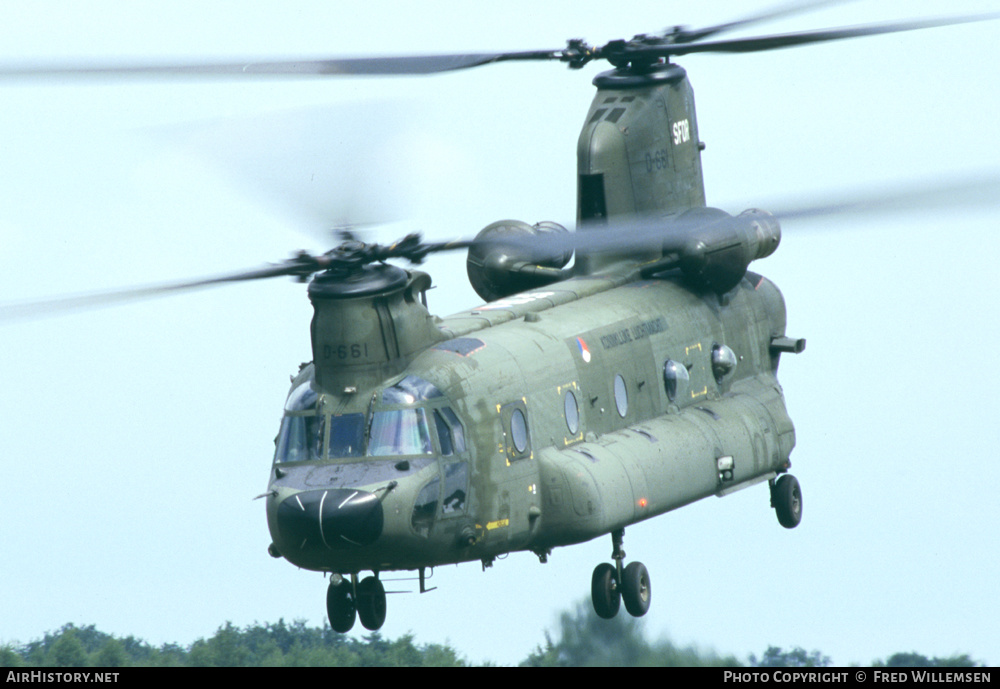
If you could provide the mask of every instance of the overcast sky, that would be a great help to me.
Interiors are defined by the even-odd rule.
[[[992,665],[1000,663],[998,447],[996,257],[1000,251],[996,211],[925,212],[786,226],[778,253],[753,267],[782,288],[789,311],[788,334],[809,340],[805,354],[782,357],[780,376],[799,441],[791,459],[804,493],[804,523],[792,532],[778,526],[763,486],[705,501],[626,529],[625,550],[650,568],[654,593],[647,634],[743,657],[772,645],[821,650],[839,664],[868,662],[902,650],[940,656],[963,652]],[[321,230],[335,223],[400,220],[373,235],[387,241],[416,228],[437,239],[471,235],[498,218],[571,222],[575,214],[575,145],[601,64],[574,73],[559,64],[507,64],[421,79],[37,81],[0,83],[0,302],[216,274],[281,260],[297,249],[325,250]],[[0,455],[4,493],[0,535],[0,643],[32,640],[69,622],[158,643],[189,643],[224,624],[324,619],[325,579],[267,555],[268,535],[262,502],[289,375],[308,359],[310,307],[302,284],[280,279],[53,318],[0,324]],[[695,88],[708,202],[733,213],[797,198],[827,199],[849,189],[876,190],[997,171],[1000,151],[1000,21],[752,55],[680,58]],[[756,9],[745,2],[658,2],[350,3],[294,2],[0,3],[0,60],[166,59],[177,60],[553,49],[578,36],[596,44],[677,24],[706,25],[738,18]],[[478,562],[435,570],[432,593],[391,595],[385,636],[414,632],[417,642],[450,642],[472,661],[519,662],[556,627],[557,614],[589,596],[591,570],[611,554],[610,537],[555,551],[544,566],[531,554],[512,554],[483,573]],[[991,0],[850,2],[743,31],[743,35],[995,10]],[[465,281],[463,255],[427,263],[438,288],[428,293],[431,310],[444,316],[480,302]],[[415,590],[415,581],[386,587]]]

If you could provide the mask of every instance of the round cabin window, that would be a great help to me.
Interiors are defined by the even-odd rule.
[[[673,401],[679,396],[683,395],[687,392],[689,385],[689,374],[687,369],[684,365],[672,360],[667,360],[664,365],[664,379],[665,389],[669,400]]]
[[[510,423],[511,429],[511,436],[515,450],[519,453],[523,453],[527,449],[528,439],[526,421],[523,412],[519,409],[515,409],[512,414]]]
[[[623,419],[626,415],[628,410],[628,399],[626,385],[622,376],[619,373],[614,380],[614,395],[618,413]]]
[[[567,390],[564,399],[564,411],[567,428],[571,434],[576,434],[579,429],[579,411],[577,401],[572,390]]]
[[[729,346],[716,344],[713,348],[711,357],[713,372],[717,382],[721,382],[723,378],[736,369],[737,365],[737,358],[733,350]]]

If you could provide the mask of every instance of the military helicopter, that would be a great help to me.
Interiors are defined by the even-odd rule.
[[[768,481],[780,523],[795,527],[801,515],[801,493],[787,470],[794,434],[774,378],[780,353],[802,351],[803,341],[785,337],[780,292],[746,267],[775,249],[780,235],[774,218],[756,211],[733,217],[703,207],[697,128],[687,77],[668,57],[694,51],[725,25],[695,32],[676,31],[593,48],[572,41],[564,51],[459,59],[460,67],[507,59],[610,60],[616,68],[602,78],[582,136],[592,142],[581,157],[579,235],[568,239],[557,225],[501,221],[468,242],[428,244],[413,236],[389,247],[349,241],[323,256],[302,255],[280,266],[223,278],[227,281],[312,273],[314,360],[298,374],[288,399],[267,499],[273,553],[306,568],[331,572],[328,612],[334,629],[350,629],[356,610],[366,628],[381,627],[386,604],[378,573],[458,561],[492,559],[511,550],[530,549],[544,559],[552,548],[611,533],[614,565],[598,564],[591,582],[595,609],[603,617],[615,614],[620,596],[631,614],[643,614],[649,603],[649,576],[640,562],[624,563],[623,527],[694,500]],[[388,266],[383,262],[398,257],[418,262],[431,252],[470,247],[469,275],[487,305],[438,321],[424,305],[429,276]],[[597,308],[619,310],[616,320],[595,324],[585,313]],[[378,61],[332,61],[335,69],[363,71]],[[399,59],[397,68],[423,70],[435,60]],[[647,142],[634,151],[622,131],[640,140],[647,125]],[[800,42],[865,34],[844,34],[780,40]],[[917,27],[894,25],[865,29],[868,33]],[[646,186],[629,180],[634,170],[648,175]],[[578,252],[575,269],[566,273],[570,250]],[[687,447],[683,457],[666,448]]]

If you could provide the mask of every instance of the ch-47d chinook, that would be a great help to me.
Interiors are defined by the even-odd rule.
[[[276,276],[310,277],[312,359],[297,372],[285,405],[265,500],[271,555],[331,576],[326,602],[332,628],[345,633],[359,616],[366,629],[380,629],[386,617],[386,593],[379,575],[393,570],[418,570],[422,592],[427,568],[477,559],[487,566],[504,553],[525,549],[545,561],[553,548],[611,535],[613,562],[598,563],[592,574],[592,598],[597,615],[646,614],[651,600],[650,575],[640,561],[626,562],[623,541],[625,527],[701,499],[765,483],[780,525],[793,529],[802,517],[802,492],[788,468],[796,437],[777,378],[780,356],[803,351],[806,341],[787,336],[784,300],[776,286],[747,267],[775,251],[781,238],[777,215],[753,209],[734,216],[706,206],[693,92],[684,69],[669,58],[695,52],[750,52],[976,20],[984,17],[886,24],[773,36],[707,41],[716,34],[791,11],[786,9],[698,30],[676,29],[592,47],[578,40],[552,51],[210,65],[2,69],[8,77],[74,73],[334,75],[427,74],[513,60],[559,60],[575,68],[601,58],[614,67],[594,79],[597,90],[578,142],[578,232],[567,232],[561,225],[506,220],[491,224],[471,240],[429,244],[414,234],[393,245],[366,244],[349,237],[338,248],[316,257],[304,253],[267,268],[194,282],[123,292],[112,299]],[[385,263],[400,258],[419,264],[429,253],[468,248],[468,278],[486,304],[443,319],[430,314],[425,297],[431,276]],[[804,214],[837,211],[819,207]]]

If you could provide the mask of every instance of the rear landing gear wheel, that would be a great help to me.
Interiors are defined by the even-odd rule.
[[[357,599],[356,604],[358,616],[362,624],[366,629],[375,631],[381,628],[385,621],[387,612],[386,595],[383,584],[373,575],[362,580],[357,586]]]
[[[615,566],[608,563],[601,563],[595,568],[592,578],[592,598],[595,611],[600,618],[611,619],[616,616],[620,608],[622,596],[618,585]]]
[[[797,526],[802,518],[802,495],[800,486],[796,478],[788,473],[780,477],[773,486],[771,490],[772,505],[775,509],[778,521],[783,527],[791,529]]]
[[[625,553],[623,549],[624,529],[618,529],[611,533],[613,545],[612,557],[616,564],[601,563],[595,568],[592,578],[592,599],[595,610],[600,618],[610,619],[616,616],[623,600],[629,614],[636,617],[644,616],[649,608],[651,600],[651,587],[649,574],[645,566],[640,562],[633,562],[623,568]]]
[[[338,633],[347,633],[354,625],[356,616],[356,603],[352,584],[349,579],[336,575],[332,575],[330,584],[327,593],[327,609],[329,621],[332,629]]]
[[[622,598],[629,614],[635,617],[641,617],[648,611],[651,600],[651,591],[650,578],[646,567],[640,562],[632,562],[624,570],[622,579]]]

